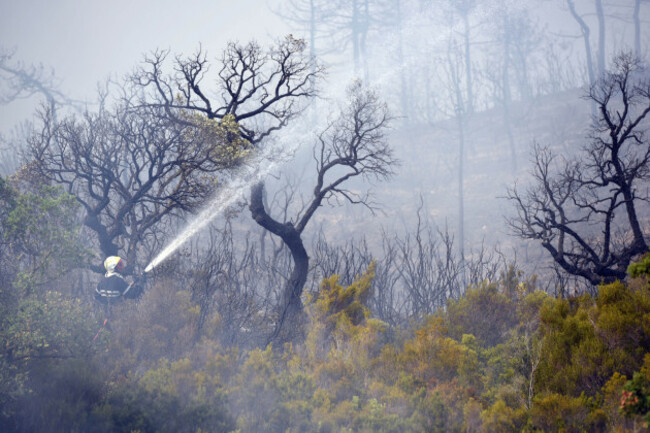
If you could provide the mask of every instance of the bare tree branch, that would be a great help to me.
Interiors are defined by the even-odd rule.
[[[341,187],[352,178],[357,177],[384,179],[390,176],[397,161],[392,155],[392,151],[385,138],[385,133],[390,117],[386,106],[375,93],[365,88],[358,82],[349,87],[349,105],[318,136],[314,151],[314,157],[316,161],[316,184],[312,196],[303,213],[296,218],[297,223],[278,221],[269,215],[264,205],[263,196],[264,184],[260,183],[253,187],[251,194],[250,209],[253,219],[262,227],[281,238],[290,251],[294,262],[294,267],[285,287],[280,306],[281,310],[277,327],[270,340],[275,339],[283,329],[285,323],[294,323],[303,311],[301,297],[309,269],[309,259],[301,237],[302,232],[324,200],[339,196],[353,203],[366,203],[363,199]]]
[[[650,105],[650,85],[640,61],[630,54],[624,53],[616,57],[612,71],[605,74],[590,90],[587,97],[597,105],[599,116],[591,130],[579,161],[558,160],[549,148],[536,146],[534,151],[533,184],[523,192],[515,186],[507,192],[518,214],[507,222],[513,233],[522,238],[539,240],[555,261],[565,272],[582,277],[594,285],[625,278],[627,267],[634,256],[648,252],[646,236],[649,221],[638,218],[648,197],[640,186],[647,182],[650,174],[650,148],[645,140],[645,132]]]

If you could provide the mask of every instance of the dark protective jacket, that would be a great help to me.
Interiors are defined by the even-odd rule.
[[[95,292],[95,298],[102,302],[109,302],[113,303],[122,299],[122,296],[129,287],[129,285],[121,275],[117,274],[112,275],[104,278],[99,282]]]

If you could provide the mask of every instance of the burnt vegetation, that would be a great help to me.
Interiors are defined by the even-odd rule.
[[[190,56],[155,50],[126,78],[108,82],[99,93],[96,107],[83,109],[59,89],[59,80],[45,68],[17,62],[13,53],[0,53],[0,104],[40,95],[44,102],[34,118],[0,142],[0,432],[446,432],[641,431],[650,419],[650,141],[650,74],[643,58],[645,1],[560,1],[574,33],[558,36],[537,21],[533,5],[510,8],[479,0],[412,1],[408,0],[280,1],[276,13],[305,32],[305,40],[290,35],[269,44],[231,42],[214,58],[202,47]],[[142,296],[107,306],[96,304],[92,292],[104,273],[103,259],[114,254],[126,259],[126,279],[141,283]],[[225,194],[237,198],[211,218],[205,228],[144,275],[144,269],[215,198]],[[342,97],[334,98],[342,67],[355,71]],[[619,23],[629,24],[630,33],[612,41]],[[610,50],[628,37],[631,51]],[[245,170],[261,161],[274,171]],[[525,167],[522,155],[530,150],[531,162]]]
[[[357,82],[348,89],[348,106],[318,134],[317,143],[314,147],[313,156],[316,163],[316,179],[313,193],[295,218],[280,222],[270,216],[265,209],[263,198],[263,182],[252,187],[249,207],[253,218],[257,224],[280,238],[289,250],[293,260],[293,268],[285,287],[281,302],[277,329],[274,336],[280,333],[285,322],[296,323],[303,308],[301,298],[309,270],[309,257],[305,248],[301,235],[315,213],[325,202],[339,199],[371,208],[372,204],[368,196],[344,189],[347,181],[356,177],[386,179],[391,175],[397,162],[392,155],[392,150],[387,141],[385,135],[390,117],[387,108],[371,90],[365,89],[361,83]]]

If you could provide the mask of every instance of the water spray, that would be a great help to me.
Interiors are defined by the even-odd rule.
[[[266,142],[261,149],[245,161],[243,165],[234,172],[209,203],[144,269],[144,273],[150,272],[190,238],[206,226],[226,209],[243,198],[253,185],[261,181],[277,168],[292,158],[302,142],[306,141],[313,133],[313,126],[308,130],[296,125],[285,129],[280,137]]]
[[[260,151],[246,161],[244,165],[234,173],[211,201],[145,268],[144,273],[150,272],[190,238],[202,229],[231,205],[243,198],[253,185],[262,180],[278,167],[288,161],[298,149],[301,143],[309,138],[316,129],[314,124],[310,125],[308,130],[299,131],[300,126],[294,125],[280,131],[279,136],[274,140],[266,142]],[[382,74],[370,84],[381,86],[385,82],[390,81],[403,69],[416,63],[419,59],[412,58],[405,61]],[[503,5],[503,1],[492,0],[483,5],[479,5],[473,12],[471,16],[485,16],[498,7]],[[395,34],[389,41],[388,45],[396,46],[398,42]],[[517,4],[512,0],[506,0],[506,4]],[[441,40],[445,36],[441,34],[437,39]],[[405,26],[410,29],[418,26]],[[342,79],[339,84],[347,81]],[[336,88],[336,82],[331,86]]]
[[[223,188],[219,192],[206,208],[203,209],[190,224],[175,237],[145,268],[144,272],[148,273],[169,256],[173,252],[194,235],[208,224],[225,209],[243,197],[244,192],[251,186],[253,182],[238,179]],[[255,181],[261,180],[261,176],[252,176]]]

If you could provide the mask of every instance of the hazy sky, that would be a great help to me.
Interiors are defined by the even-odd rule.
[[[39,64],[54,68],[55,74],[61,81],[61,91],[76,99],[94,98],[97,83],[103,81],[111,74],[120,76],[132,70],[142,59],[144,54],[157,48],[170,49],[174,53],[192,53],[200,44],[209,54],[217,56],[228,40],[245,42],[253,38],[261,42],[280,37],[288,32],[283,22],[269,10],[264,0],[190,0],[182,2],[175,0],[0,0],[0,49],[15,51],[14,59],[29,64]],[[32,104],[25,102],[16,102],[0,108],[0,131],[30,114]]]
[[[253,38],[263,43],[289,33],[288,26],[277,16],[271,12],[268,3],[280,4],[279,0],[127,0],[0,0],[0,50],[15,51],[14,60],[23,62],[27,65],[41,63],[46,67],[53,68],[60,81],[60,90],[73,99],[94,101],[97,83],[102,82],[110,75],[120,77],[129,72],[142,60],[144,55],[158,48],[169,49],[174,53],[192,53],[201,45],[208,55],[218,56],[228,40],[248,41]],[[481,32],[489,32],[489,15],[505,8],[530,8],[532,17],[545,27],[550,34],[563,34],[562,43],[570,42],[579,47],[581,43],[579,30],[562,1],[501,0],[484,0],[474,14],[479,21],[484,21]],[[15,102],[0,107],[0,133],[32,114],[35,105],[33,100]],[[413,40],[426,42],[424,48],[439,39],[445,39],[448,34],[443,25],[439,31],[429,24],[404,31],[404,37],[414,34]],[[381,32],[379,41],[370,42],[370,56],[379,51],[390,53],[396,44],[396,34]],[[373,72],[371,80],[391,82],[400,71],[400,65],[391,64]],[[580,10],[589,21],[594,19],[591,0],[582,0]],[[631,23],[626,25],[610,20],[618,25],[618,29],[608,28],[608,34],[618,41],[621,27],[631,33]],[[630,7],[622,8],[609,5],[608,11],[627,17],[632,13]],[[402,67],[419,66],[420,57],[415,56]],[[352,69],[351,55],[344,59]]]

